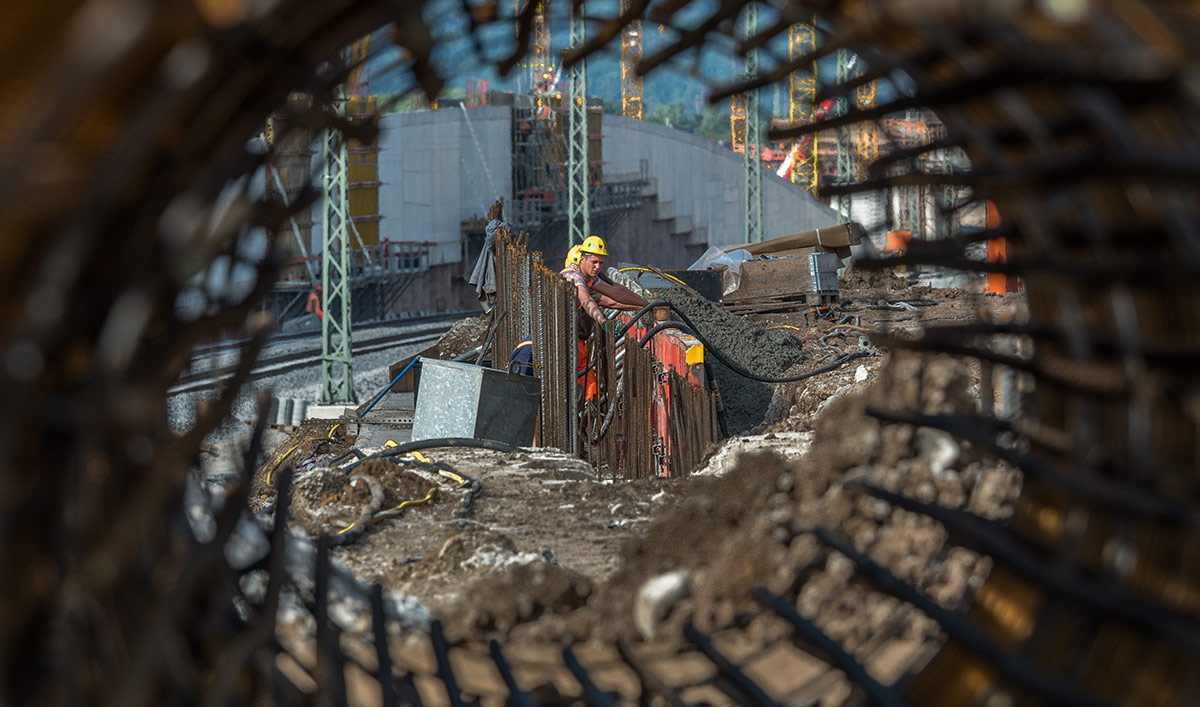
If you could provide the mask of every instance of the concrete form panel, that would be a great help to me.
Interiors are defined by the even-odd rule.
[[[485,215],[487,207],[499,196],[511,201],[511,120],[509,107],[468,108],[467,113],[479,142],[477,148],[460,107],[392,114],[382,117],[379,160],[381,239],[430,241],[437,244],[431,255],[431,264],[456,263],[462,259],[460,222]],[[480,159],[481,151],[488,166],[484,169]]]
[[[716,244],[741,242],[744,217],[744,164],[741,156],[711,141],[664,126],[607,114],[603,118],[605,169],[606,174],[637,173],[641,159],[648,160],[650,177],[657,182],[657,196],[660,202],[670,202],[660,209],[660,218],[690,218],[693,229],[688,245],[698,245],[701,238]],[[836,211],[817,200],[800,188],[766,170],[763,177],[764,213],[764,238],[771,238],[838,223]]]

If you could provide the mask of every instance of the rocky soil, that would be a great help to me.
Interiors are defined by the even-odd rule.
[[[795,608],[865,663],[894,676],[926,660],[940,639],[937,624],[910,606],[876,590],[857,573],[854,562],[821,539],[821,532],[844,541],[942,606],[961,610],[989,572],[989,560],[950,542],[945,528],[923,514],[902,510],[867,493],[871,486],[997,520],[1010,516],[1021,476],[945,433],[878,421],[869,409],[964,415],[978,410],[979,370],[949,357],[883,351],[818,377],[767,389],[765,410],[748,435],[734,436],[689,479],[600,482],[588,464],[553,450],[526,450],[511,454],[469,449],[430,450],[424,456],[363,463],[348,475],[327,467],[353,440],[323,425],[300,427],[257,472],[252,494],[259,508],[271,502],[273,490],[264,477],[291,447],[287,464],[313,460],[297,473],[293,520],[308,533],[337,533],[354,526],[334,555],[361,579],[421,604],[444,623],[452,640],[471,642],[497,637],[514,646],[622,640],[677,650],[685,622],[722,637],[733,631],[747,655],[778,644],[794,630],[754,599],[756,586],[794,599]],[[884,329],[917,338],[928,324],[970,320],[979,309],[1019,317],[1016,300],[910,286],[897,278],[850,273],[845,293],[850,311],[809,322],[800,314],[739,318],[739,326],[760,332],[737,335],[776,352],[781,369],[816,366],[825,354],[820,339],[844,331],[846,338],[828,343],[846,351],[860,345],[858,333]],[[832,678],[815,694],[825,704],[848,700],[847,685]],[[421,498],[428,501],[389,515],[378,513]],[[853,315],[853,330],[840,318]],[[775,683],[787,695],[794,688]]]

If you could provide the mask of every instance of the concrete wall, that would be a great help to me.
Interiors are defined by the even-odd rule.
[[[460,223],[474,216],[483,217],[491,204],[501,196],[510,202],[512,189],[511,138],[511,120],[509,107],[483,107],[466,109],[478,143],[473,139],[462,109],[457,107],[386,115],[382,118],[379,161],[381,237],[396,240],[426,240],[439,244],[431,256],[431,264],[454,263],[462,260]]]
[[[638,173],[641,160],[647,160],[652,192],[658,195],[658,219],[670,221],[670,233],[689,233],[687,244],[696,246],[706,243],[717,245],[742,242],[744,238],[744,158],[713,142],[666,126],[605,114],[603,118],[604,168],[606,179],[622,173]],[[797,186],[779,178],[768,170],[763,173],[764,219],[763,237],[767,239],[839,223],[836,211],[812,197]]]

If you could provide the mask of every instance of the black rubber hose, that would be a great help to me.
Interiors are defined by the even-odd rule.
[[[609,402],[609,408],[602,422],[601,427],[596,436],[592,441],[593,445],[598,444],[605,436],[615,417],[615,412],[618,406],[623,390],[623,377],[618,380],[614,393]]]
[[[787,377],[767,377],[754,374],[727,359],[717,348],[711,346],[709,342],[693,328],[681,322],[675,321],[665,321],[657,324],[653,327],[639,340],[638,345],[644,347],[653,335],[664,329],[671,328],[677,329],[695,337],[700,340],[705,347],[705,352],[710,352],[724,365],[739,375],[749,379],[767,383],[788,383],[803,380],[830,371],[847,362],[854,359],[872,355],[872,351],[858,351],[849,353],[839,357],[821,368],[795,376]]]
[[[413,451],[434,448],[465,447],[481,448],[501,452],[517,452],[517,447],[499,441],[470,438],[436,438],[411,442],[387,448],[372,455],[366,456],[350,465],[342,471],[348,472],[368,459],[393,457]]]
[[[454,362],[465,362],[472,357],[477,355],[481,353],[483,347],[477,347],[451,360]]]
[[[364,459],[366,455],[356,448],[350,448],[348,451],[332,460],[331,465],[336,465],[350,457],[353,456],[360,460]]]
[[[723,400],[721,396],[712,366],[704,366],[705,376],[708,388],[714,395],[716,402],[717,419],[722,440],[730,437]]]

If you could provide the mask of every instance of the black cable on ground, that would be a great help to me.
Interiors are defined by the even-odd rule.
[[[356,448],[351,448],[331,461],[331,466],[338,464],[351,456],[355,456],[357,459],[361,460],[366,457],[365,453]]]
[[[660,322],[653,327],[639,340],[638,345],[643,347],[655,334],[664,329],[673,328],[693,336],[701,341],[705,348],[706,353],[710,352],[723,364],[735,373],[749,379],[772,384],[796,382],[830,371],[851,360],[867,356],[873,355],[873,351],[858,351],[844,354],[825,366],[821,368],[795,376],[783,377],[767,377],[754,374],[728,359],[693,328],[682,322],[670,320],[664,322]]]
[[[436,438],[411,442],[387,448],[374,454],[366,456],[343,469],[347,473],[360,464],[370,459],[392,457],[414,451],[435,448],[467,447],[478,448],[507,453],[517,451],[517,447],[496,441],[471,438]]]

